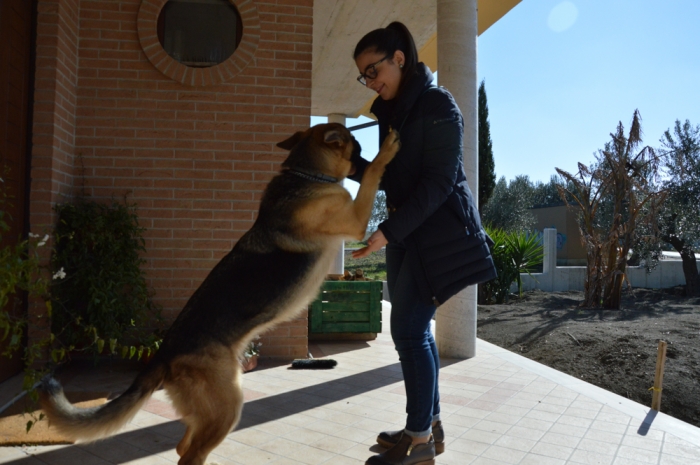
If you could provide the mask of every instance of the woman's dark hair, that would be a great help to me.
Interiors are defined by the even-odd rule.
[[[384,28],[376,29],[368,33],[360,40],[356,46],[353,57],[355,60],[360,55],[366,51],[373,51],[380,54],[392,56],[397,50],[401,50],[405,57],[405,61],[401,81],[401,87],[408,76],[411,76],[416,73],[418,60],[418,56],[414,40],[409,30],[403,23],[394,21]]]

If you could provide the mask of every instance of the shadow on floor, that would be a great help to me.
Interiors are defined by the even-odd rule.
[[[319,384],[247,402],[244,408],[243,417],[236,430],[238,431],[280,419],[389,385],[402,380],[400,365],[396,363],[387,366]],[[174,449],[184,432],[184,426],[178,421],[171,421],[131,431],[120,433],[98,443],[78,446],[74,445],[7,462],[6,465],[37,465],[34,457],[46,463],[63,463],[67,455],[75,449],[80,449],[86,454],[90,452],[114,464],[119,464],[154,455]],[[129,444],[134,447],[124,447],[123,443]]]

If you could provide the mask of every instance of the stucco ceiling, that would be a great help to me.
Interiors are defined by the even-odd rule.
[[[436,0],[314,0],[314,13],[312,95],[312,114],[321,116],[336,113],[354,117],[367,112],[368,104],[376,95],[356,82],[357,71],[352,56],[355,45],[364,34],[374,29],[383,27],[395,20],[403,22],[413,34],[419,53],[419,58],[435,71],[437,60],[436,48],[437,44]],[[522,0],[478,0],[478,29],[480,34],[497,21]]]

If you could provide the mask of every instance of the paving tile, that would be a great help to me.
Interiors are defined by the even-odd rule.
[[[487,417],[492,412],[479,409],[475,409],[468,406],[457,410],[456,414],[473,418],[479,419],[483,419]]]
[[[0,457],[0,463],[11,463],[19,465],[46,465],[46,463],[38,458],[33,456],[25,456],[15,461],[6,461]]]
[[[110,462],[120,462],[133,460],[141,458],[145,456],[149,456],[152,454],[132,445],[114,438],[109,439],[93,443],[79,445],[79,447],[104,460]]]
[[[495,445],[524,452],[529,452],[537,442],[533,440],[521,438],[516,437],[508,435],[502,435],[495,443]]]
[[[594,410],[584,409],[571,407],[567,408],[564,414],[576,417],[580,417],[586,419],[595,419],[598,413],[598,412]]]
[[[576,449],[583,450],[592,452],[596,452],[608,455],[615,455],[620,445],[616,443],[602,442],[590,439],[583,439],[577,444]]]
[[[580,439],[586,434],[587,428],[583,427],[575,426],[564,424],[557,422],[549,429],[549,432],[554,433],[565,435],[573,438]]]
[[[589,465],[611,465],[615,456],[607,455],[595,452],[580,450],[575,450],[569,459],[569,463],[577,463]]]
[[[524,389],[526,385],[522,384],[505,381],[497,385],[497,388],[501,388],[506,389],[513,391],[520,391]]]
[[[548,457],[560,459],[565,460],[569,458],[572,454],[574,452],[574,448],[561,445],[539,442],[531,449],[530,453],[541,455]]]
[[[527,417],[532,418],[540,419],[554,424],[565,410],[565,407],[563,407],[538,403],[526,414]]]
[[[523,427],[521,426],[514,426],[506,432],[510,436],[526,439],[534,441],[539,441],[546,432],[536,429]]]
[[[662,455],[660,460],[659,465],[697,465],[698,461],[697,457],[693,458],[682,457],[671,455]]]
[[[336,455],[324,463],[324,465],[364,465],[366,459],[354,459],[349,457]],[[278,465],[274,463],[270,465]]]
[[[447,450],[437,458],[436,463],[439,463],[441,465],[469,465],[473,463],[478,457],[478,456],[465,452],[458,451],[452,450]]]
[[[584,439],[595,441],[601,443],[605,443],[620,444],[622,441],[623,435],[621,434],[610,432],[593,429],[589,429],[584,436]]]
[[[519,463],[526,454],[526,453],[522,451],[504,447],[495,445],[493,445],[487,449],[484,453],[482,453],[481,457],[499,461],[510,464],[515,464]]]
[[[566,435],[556,433],[546,432],[540,440],[542,442],[559,445],[566,446],[576,446],[580,440]]]
[[[354,427],[348,427],[340,429],[336,429],[326,432],[335,437],[352,441],[356,443],[368,443],[373,444],[377,435],[378,431],[368,431],[363,429],[359,429]]]
[[[358,444],[353,441],[341,438],[331,436],[327,436],[309,444],[309,446],[313,447],[335,454],[340,454]]]
[[[642,450],[646,450],[654,452],[660,452],[662,447],[662,441],[655,440],[648,437],[640,436],[633,436],[627,435],[623,437],[622,443],[624,446],[628,446]]]
[[[521,461],[518,465],[563,465],[567,462],[561,459],[553,458],[540,455],[532,454],[527,454]]]
[[[671,435],[667,435],[664,431],[657,429],[653,427],[652,428],[644,427],[643,432],[640,432],[641,422],[636,421],[628,426],[627,425],[626,436],[644,438],[649,439],[660,442],[668,441]]]
[[[596,417],[596,421],[602,421],[610,423],[617,423],[627,425],[630,421],[630,417],[617,411],[613,411],[607,407],[604,407],[598,414]]]
[[[559,417],[556,422],[558,424],[562,424],[567,425],[574,426],[586,429],[590,428],[594,420],[580,418],[580,417],[569,416],[564,414]]]
[[[589,429],[593,431],[599,431],[605,433],[624,434],[628,428],[626,424],[604,421],[597,419],[590,425]]]
[[[530,418],[528,413],[528,416],[527,416],[516,423],[516,426],[526,428],[533,429],[541,431],[546,431],[550,429],[553,423],[547,421],[534,418]]]
[[[659,454],[658,452],[641,449],[625,445],[619,447],[617,453],[617,457],[626,458],[632,460],[636,460],[640,464],[658,464],[658,458]],[[700,459],[700,455],[698,458]]]
[[[5,463],[15,459],[18,459],[27,457],[26,453],[19,447],[8,446],[6,447],[0,447],[0,463]]]
[[[483,457],[479,457],[473,461],[470,465],[503,465],[508,463],[510,462],[504,462],[497,460],[492,459]]]
[[[176,462],[173,462],[158,456],[152,456],[150,457],[146,457],[125,462],[111,462],[114,463],[118,463],[121,465],[172,465]]]
[[[613,462],[613,465],[639,465],[639,463],[637,460],[633,459],[624,458],[620,457],[616,457]]]
[[[565,413],[568,407],[564,405],[553,404],[544,402],[541,402],[533,406],[533,412],[539,412],[560,415]]]
[[[370,456],[375,455],[379,453],[384,450],[377,446],[372,450],[365,444],[358,444],[348,449],[340,455],[351,458],[357,460],[361,460],[363,464]]]
[[[486,420],[482,420],[474,426],[474,429],[502,434],[503,434],[510,429],[510,425],[491,421]]]
[[[699,445],[694,445],[682,440],[680,440],[670,437],[668,437],[662,448],[663,454],[667,454],[680,457],[697,459],[700,455],[700,449]]]
[[[483,431],[476,429],[471,429],[464,434],[459,438],[469,440],[480,442],[488,444],[492,444],[500,438],[502,434],[485,431]]]
[[[465,416],[458,414],[453,414],[446,418],[443,422],[445,425],[456,426],[468,427],[472,427],[481,421],[480,419],[472,417]]]
[[[519,421],[520,417],[516,415],[498,412],[495,412],[488,415],[485,420],[494,422],[501,423],[508,425],[513,425]]]
[[[446,442],[446,450],[451,451],[455,451],[472,455],[477,456],[481,455],[489,446],[489,444],[482,442],[475,441],[462,438],[459,438],[451,441]]]
[[[476,400],[469,403],[468,407],[480,410],[489,411],[495,411],[503,404],[488,401],[480,400]]]
[[[498,413],[502,413],[510,416],[518,420],[526,415],[530,410],[530,408],[519,407],[505,403],[507,404],[500,407],[495,411]]]
[[[571,399],[558,397],[554,396],[551,394],[541,400],[542,404],[550,405],[554,405],[562,407],[570,407],[573,401]],[[556,409],[562,411],[565,409]]]
[[[322,463],[335,455],[335,454],[319,449],[287,440],[282,438],[279,438],[260,446],[260,449],[277,455],[283,457],[293,457],[297,460],[305,464],[313,465]]]
[[[276,460],[275,460],[268,465],[304,465],[304,463],[296,460],[291,459],[291,458],[282,457]]]
[[[319,432],[303,428],[298,428],[280,437],[302,444],[310,445],[311,444],[322,440],[329,437],[326,434]],[[270,442],[269,440],[264,443]]]

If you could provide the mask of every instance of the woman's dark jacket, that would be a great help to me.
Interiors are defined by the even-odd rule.
[[[405,82],[399,96],[389,102],[377,97],[370,110],[378,118],[380,146],[391,127],[399,131],[401,149],[386,169],[379,187],[386,192],[389,218],[378,226],[389,242],[401,244],[406,247],[407,253],[417,253],[422,269],[415,270],[419,278],[424,277],[428,284],[421,293],[421,301],[442,303],[469,285],[485,282],[497,276],[475,202],[467,184],[462,155],[463,120],[460,110],[450,93],[445,89],[431,86],[433,75],[421,62],[416,73]],[[350,178],[359,182],[368,162],[359,157],[354,162],[358,171]]]

